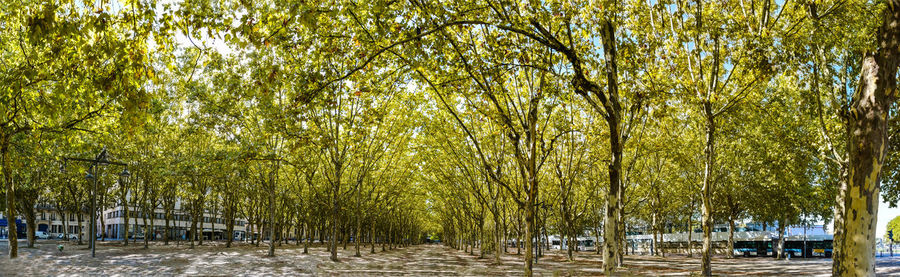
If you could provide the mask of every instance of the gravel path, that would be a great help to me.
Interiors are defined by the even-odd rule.
[[[265,257],[267,247],[242,244],[226,249],[222,243],[208,243],[190,250],[185,244],[164,246],[160,244],[151,244],[150,249],[143,249],[141,244],[125,247],[119,242],[100,242],[96,258],[91,258],[86,245],[65,244],[64,252],[56,251],[56,241],[39,241],[35,248],[20,248],[20,259],[8,260],[6,245],[0,246],[0,276],[26,276],[87,275],[108,276],[135,275],[142,276],[157,275],[248,276],[272,275],[309,276],[522,276],[522,255],[503,255],[498,265],[491,254],[482,259],[477,256],[438,245],[423,245],[385,251],[370,254],[367,247],[361,257],[352,257],[355,251],[352,245],[346,250],[339,248],[340,263],[331,262],[324,246],[309,248],[309,254],[302,254],[302,248],[293,245],[276,248],[276,257]],[[741,258],[733,259],[715,258],[713,262],[714,273],[723,276],[830,276],[830,259],[793,259],[789,261],[777,261],[770,258]],[[699,269],[699,259],[682,256],[653,257],[649,256],[626,256],[626,266],[615,275],[620,276],[687,276]],[[579,252],[575,262],[568,262],[562,252],[550,251],[535,266],[535,274],[539,276],[602,276],[602,266],[600,256],[590,253]],[[878,260],[878,276],[900,276],[900,257],[885,257]]]

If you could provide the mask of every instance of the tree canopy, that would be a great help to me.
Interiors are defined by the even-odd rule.
[[[568,239],[590,234],[602,242],[604,271],[611,272],[624,261],[626,233],[641,231],[661,242],[661,233],[703,231],[701,274],[711,275],[711,234],[716,224],[739,225],[750,221],[780,226],[832,222],[835,226],[835,274],[874,275],[874,219],[880,194],[893,205],[900,199],[894,122],[898,57],[898,1],[513,1],[153,1],[16,1],[0,3],[0,141],[5,215],[32,217],[39,202],[84,216],[123,203],[148,215],[161,208],[168,226],[178,202],[192,215],[192,234],[202,229],[205,210],[219,215],[231,226],[242,219],[270,240],[268,255],[276,255],[275,238],[320,236],[328,241],[332,260],[338,261],[337,246],[353,241],[357,257],[366,244],[408,245],[438,238],[446,245],[499,260],[511,245],[525,252],[523,262],[528,276],[549,233]],[[127,181],[114,174],[122,169],[108,166],[95,193],[82,177],[91,165],[71,162],[72,157],[90,158],[104,148],[133,173]],[[98,196],[100,207],[89,208],[90,195]],[[12,239],[9,257],[16,257],[17,243]]]

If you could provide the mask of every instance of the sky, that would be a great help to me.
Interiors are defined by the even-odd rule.
[[[894,218],[900,215],[900,207],[896,208],[889,208],[889,205],[887,203],[883,202],[883,198],[881,198],[882,201],[879,206],[878,211],[878,215],[876,227],[876,238],[883,238],[886,231],[886,226],[889,221]]]

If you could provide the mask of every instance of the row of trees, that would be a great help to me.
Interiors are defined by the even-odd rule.
[[[644,2],[564,1],[366,1],[186,2],[175,5],[144,1],[86,3],[60,0],[41,3],[4,3],[0,31],[3,71],[0,128],[6,215],[26,214],[35,203],[50,202],[81,212],[88,194],[77,175],[84,169],[69,164],[67,174],[54,169],[63,155],[86,154],[107,144],[117,160],[128,161],[134,173],[131,182],[115,182],[116,176],[107,173],[99,197],[104,204],[129,202],[145,214],[157,208],[171,210],[177,198],[189,208],[195,225],[206,209],[223,215],[229,223],[243,217],[275,238],[288,232],[327,234],[332,259],[337,260],[337,242],[352,237],[408,242],[419,240],[423,231],[440,232],[451,246],[494,251],[497,259],[510,236],[524,240],[525,274],[531,276],[536,237],[555,232],[571,239],[588,227],[603,241],[603,268],[610,273],[623,263],[626,230],[643,228],[659,233],[692,229],[698,222],[703,232],[701,273],[711,275],[712,226],[749,219],[781,226],[832,219],[835,226],[834,275],[874,275],[874,226],[883,175],[886,199],[896,202],[895,159],[885,157],[890,144],[888,115],[895,98],[898,40],[896,0],[803,2],[745,1]],[[11,233],[11,256],[16,256],[15,232]]]
[[[274,255],[275,245],[288,238],[329,241],[332,259],[337,260],[337,245],[354,241],[358,256],[367,242],[374,253],[376,241],[391,248],[421,241],[424,216],[422,192],[409,172],[416,163],[410,133],[421,123],[413,111],[422,102],[412,94],[406,95],[399,71],[363,75],[321,87],[313,97],[301,88],[292,64],[285,60],[291,50],[275,51],[266,43],[248,44],[228,55],[204,44],[212,41],[195,30],[199,23],[189,12],[203,9],[186,4],[177,8],[141,1],[118,3],[49,2],[4,4],[4,58],[3,130],[4,214],[10,217],[22,215],[27,219],[29,246],[34,244],[35,206],[49,203],[61,212],[61,216],[74,215],[84,227],[83,219],[114,206],[124,207],[125,220],[135,216],[145,230],[123,230],[125,234],[144,233],[144,247],[148,247],[153,221],[165,221],[166,233],[171,235],[176,213],[189,213],[191,246],[204,243],[198,233],[206,223],[205,213],[224,220],[228,228],[226,246],[230,246],[235,222],[245,221],[258,246],[263,237],[270,238],[269,255]],[[89,158],[106,146],[112,161],[127,163],[131,177],[120,176],[121,167],[111,166],[100,168],[97,210],[91,210],[88,200],[93,189],[84,178],[89,164],[79,164],[65,158]],[[15,231],[10,233],[10,257],[17,257],[17,240]],[[190,46],[175,38],[187,35]],[[251,41],[250,35],[229,42]],[[164,218],[155,216],[161,210]]]

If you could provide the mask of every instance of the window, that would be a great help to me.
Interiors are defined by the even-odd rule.
[[[41,220],[46,220],[46,213],[42,211],[41,214]]]
[[[50,219],[52,220],[56,220],[56,213],[51,213],[50,215]]]

